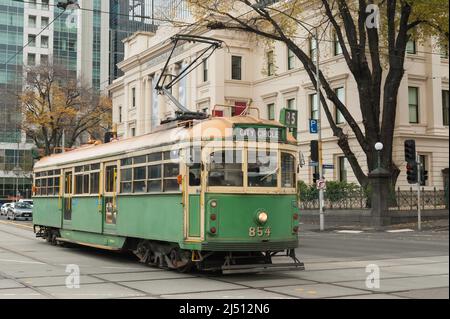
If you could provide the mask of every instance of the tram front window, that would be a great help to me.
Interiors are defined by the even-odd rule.
[[[218,151],[211,153],[210,158],[210,166],[208,178],[208,186],[218,186],[239,187],[243,187],[242,156],[242,152],[234,150],[227,150],[225,151]]]
[[[277,187],[278,165],[278,155],[276,151],[258,150],[250,150],[248,153],[248,168],[247,172],[248,176],[248,186],[253,187]]]

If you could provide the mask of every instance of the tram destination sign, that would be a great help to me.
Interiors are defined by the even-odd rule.
[[[256,140],[254,141],[263,140],[267,140],[271,141],[276,142],[282,139],[282,128],[266,127],[235,127],[233,133],[235,140]]]

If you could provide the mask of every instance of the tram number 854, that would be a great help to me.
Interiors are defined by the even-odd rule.
[[[259,236],[257,237],[262,237],[264,236],[269,237],[271,233],[271,231],[270,227],[265,228],[263,227],[250,227],[249,230],[248,235],[249,233],[249,237],[254,237]]]

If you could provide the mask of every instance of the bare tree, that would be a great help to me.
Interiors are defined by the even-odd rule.
[[[111,124],[111,110],[112,104],[109,98],[100,94],[94,90],[85,86],[78,81],[68,76],[68,71],[63,67],[56,65],[41,65],[27,70],[26,87],[20,97],[22,104],[22,112],[24,117],[22,128],[29,138],[33,139],[38,148],[43,149],[45,156],[53,153],[56,148],[61,146],[63,131],[65,135],[65,147],[71,148],[83,134],[88,133],[98,138]]]
[[[339,98],[324,74],[320,72],[323,91],[320,96],[324,111],[338,144],[348,160],[361,186],[369,186],[368,173],[364,171],[349,142],[349,137],[336,122],[331,111],[330,102],[342,113],[359,145],[365,154],[369,172],[375,168],[377,155],[373,145],[380,140],[384,145],[381,157],[381,166],[391,172],[392,178],[391,182],[395,184],[400,171],[393,161],[393,138],[397,106],[397,96],[403,76],[407,43],[413,35],[417,40],[437,36],[448,43],[448,0],[356,0],[352,1],[342,0],[292,0],[288,1],[252,0],[235,0],[231,1],[209,0],[187,0],[190,4],[198,25],[202,25],[210,29],[217,29],[241,31],[266,39],[283,43],[298,57],[313,84],[316,85],[316,67],[314,61],[296,39],[300,29],[306,29],[310,32],[314,32],[314,26],[323,31],[331,28],[336,35],[347,65],[357,84],[362,121],[362,128],[357,122],[346,106]],[[317,18],[317,24],[313,26],[300,18],[305,10],[311,10]],[[372,19],[376,8],[379,9],[381,21],[379,27],[373,27]]]

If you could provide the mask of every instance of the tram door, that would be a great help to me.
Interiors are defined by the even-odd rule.
[[[202,234],[201,229],[202,218],[201,209],[202,197],[201,186],[201,164],[194,164],[187,168],[186,189],[185,193],[186,210],[187,235],[186,233],[187,240],[197,240],[201,239]]]
[[[103,215],[103,233],[115,233],[116,229],[117,219],[118,214],[117,205],[117,193],[118,189],[117,176],[117,162],[105,164],[103,177],[104,181],[103,186],[104,184],[103,209],[102,211]]]
[[[71,223],[72,219],[72,204],[73,182],[73,174],[72,170],[67,170],[63,172],[63,183],[62,206],[61,204],[62,212],[62,228],[70,228]]]

